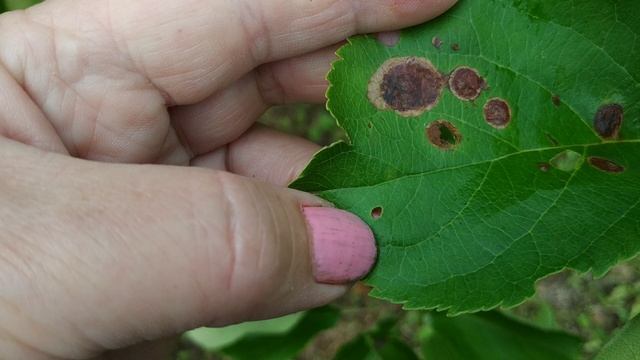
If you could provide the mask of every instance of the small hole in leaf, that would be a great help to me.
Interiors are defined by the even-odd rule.
[[[368,121],[367,126],[370,130],[373,126],[374,125],[370,122],[369,123]]]
[[[510,124],[511,120],[511,110],[508,103],[504,100],[499,98],[491,98],[485,105],[483,110],[485,119],[488,124],[497,129],[504,129]]]
[[[455,52],[459,51],[460,49],[460,47],[458,43],[454,43],[451,45],[451,49]]]
[[[374,208],[371,211],[371,215],[372,219],[376,220],[380,219],[383,213],[383,208],[379,206]]]
[[[625,168],[611,160],[599,157],[588,157],[588,161],[591,166],[601,171],[609,173],[621,173],[625,171]]]
[[[617,139],[623,120],[623,107],[618,104],[608,104],[610,105],[605,105],[599,108],[594,119],[594,127],[597,133],[602,137],[606,139]]]
[[[443,42],[439,37],[435,36],[432,39],[432,44],[436,49],[440,49],[443,43]]]
[[[431,144],[441,149],[446,150],[452,149],[460,143],[462,139],[462,137],[457,128],[450,122],[443,120],[438,120],[429,124],[426,129],[426,136]]]
[[[551,99],[552,99],[552,104],[553,102],[554,106],[559,107],[561,104],[561,100],[559,96],[557,95],[553,95]]]

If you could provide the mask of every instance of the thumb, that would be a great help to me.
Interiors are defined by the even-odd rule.
[[[0,347],[0,358],[37,358],[44,355],[62,358],[84,358],[144,340],[156,339],[204,325],[221,325],[276,316],[324,304],[342,295],[347,285],[365,275],[373,264],[376,250],[372,233],[364,223],[353,215],[330,207],[323,201],[311,195],[254,181],[227,173],[204,169],[156,166],[100,164],[49,154],[4,140],[0,145],[3,155],[0,166],[0,201],[1,252],[12,256],[0,256],[0,329],[1,339],[12,339],[13,346]]]

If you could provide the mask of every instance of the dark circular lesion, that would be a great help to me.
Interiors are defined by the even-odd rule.
[[[486,87],[486,83],[476,70],[469,67],[463,67],[456,68],[449,77],[449,86],[453,94],[460,99],[466,101],[471,101],[476,99]]]
[[[624,167],[613,161],[602,157],[593,156],[588,158],[588,163],[593,167],[601,171],[609,173],[621,173],[625,171]]]
[[[369,98],[374,105],[381,109],[391,109],[404,116],[416,116],[434,107],[440,98],[446,79],[428,60],[414,57],[389,59],[372,78],[369,87]]]
[[[444,120],[437,120],[427,125],[425,132],[427,138],[430,143],[436,147],[443,150],[449,150],[459,145],[462,140],[462,136],[456,127],[451,122]]]
[[[497,129],[503,129],[507,127],[510,123],[512,119],[511,109],[507,101],[503,99],[499,98],[493,98],[488,100],[483,109],[485,119],[488,124]]]
[[[594,120],[594,127],[596,132],[602,137],[606,139],[618,139],[624,116],[624,110],[622,106],[618,104],[608,104],[600,107],[596,113]]]

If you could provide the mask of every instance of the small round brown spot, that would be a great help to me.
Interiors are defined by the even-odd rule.
[[[458,43],[454,43],[451,45],[451,49],[455,52],[459,51],[460,49],[460,47]]]
[[[447,150],[452,149],[460,143],[462,139],[462,136],[453,124],[444,120],[438,120],[429,124],[426,129],[426,136],[430,143],[440,149]]]
[[[589,164],[595,168],[601,171],[609,173],[621,173],[625,171],[625,168],[611,160],[599,157],[589,157],[588,160]]]
[[[539,170],[546,173],[547,172],[549,172],[550,168],[550,164],[548,163],[538,163],[538,166]]]
[[[383,208],[379,206],[374,208],[371,211],[371,215],[372,219],[376,220],[380,219],[383,213]]]
[[[432,38],[432,44],[436,49],[440,49],[443,43],[443,41],[438,37],[436,36]]]
[[[428,60],[415,57],[391,59],[384,63],[374,75],[369,83],[368,96],[371,102],[379,109],[393,109],[401,116],[417,116],[428,110],[432,109],[438,102],[441,92],[446,80]]]
[[[489,125],[497,129],[502,129],[506,128],[509,124],[511,120],[511,110],[508,104],[505,100],[498,98],[493,98],[488,101],[485,105],[483,110],[485,119]]]
[[[597,133],[602,137],[606,139],[614,139],[618,138],[619,133],[623,120],[623,107],[618,104],[608,104],[599,108],[594,119],[594,127]]]
[[[553,95],[551,99],[552,99],[552,104],[553,102],[554,106],[559,107],[561,104],[561,100],[559,96],[557,95]]]
[[[460,99],[466,101],[470,101],[475,100],[486,86],[485,80],[480,76],[476,70],[468,67],[459,67],[453,71],[453,72],[449,78],[449,86],[454,95]]]

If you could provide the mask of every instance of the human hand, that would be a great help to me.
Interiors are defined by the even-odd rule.
[[[375,259],[375,243],[368,227],[352,215],[335,209],[316,197],[285,188],[318,148],[310,142],[252,125],[269,105],[290,102],[323,102],[326,85],[325,78],[337,44],[349,35],[398,29],[433,18],[453,4],[453,0],[184,0],[168,1],[136,0],[53,0],[25,11],[0,16],[0,200],[0,359],[87,358],[139,342],[167,337],[203,325],[220,326],[238,322],[272,317],[327,303],[343,294],[350,283],[365,275]]]

